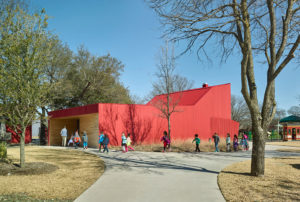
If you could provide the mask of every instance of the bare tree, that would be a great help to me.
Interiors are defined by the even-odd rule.
[[[251,117],[250,112],[246,103],[244,99],[240,96],[231,95],[231,116],[232,120],[234,120],[240,123],[240,129],[251,130]]]
[[[296,0],[268,0],[264,1],[256,0],[172,0],[149,0],[152,8],[157,12],[166,28],[166,32],[174,41],[184,40],[188,41],[186,52],[196,45],[198,53],[205,53],[209,41],[218,44],[222,53],[222,59],[225,59],[233,53],[239,48],[238,54],[241,56],[241,73],[242,93],[251,113],[253,136],[253,144],[251,168],[251,174],[255,176],[264,176],[265,160],[265,142],[267,135],[267,129],[274,116],[276,111],[275,92],[275,79],[280,73],[294,57],[299,58],[300,28],[299,17],[300,1]],[[254,59],[256,55],[259,60],[264,56],[267,69],[266,81],[267,80],[262,107],[260,110],[257,94],[257,88],[254,70]]]
[[[291,107],[290,107],[288,111],[287,111],[289,115],[291,115],[300,116],[300,107],[298,106],[293,106]]]
[[[157,82],[153,83],[153,91],[149,94],[153,97],[159,94],[158,99],[151,100],[151,104],[160,110],[162,117],[167,119],[168,125],[168,134],[170,140],[171,138],[171,125],[170,118],[173,113],[178,111],[177,106],[180,101],[181,96],[171,96],[171,93],[188,89],[192,87],[194,83],[181,76],[174,73],[175,68],[174,45],[171,51],[169,49],[168,42],[166,42],[166,46],[161,48],[161,53],[160,58],[158,66],[157,64],[158,71],[156,75],[158,79]]]

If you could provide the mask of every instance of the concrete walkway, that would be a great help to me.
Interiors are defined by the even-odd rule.
[[[251,151],[244,152],[218,153],[165,153],[143,152],[133,152],[123,153],[119,151],[112,151],[108,154],[98,153],[96,149],[89,149],[88,152],[95,153],[104,160],[107,167],[103,175],[87,190],[74,201],[81,202],[86,201],[90,202],[97,201],[116,202],[120,201],[129,202],[157,202],[210,201],[225,201],[219,189],[217,182],[218,173],[226,166],[235,162],[246,160],[251,158]],[[300,155],[299,153],[287,153],[274,151],[281,146],[272,146],[266,145],[266,157]]]

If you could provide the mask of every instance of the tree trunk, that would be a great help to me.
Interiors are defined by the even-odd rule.
[[[261,127],[254,123],[252,124],[253,138],[252,158],[251,161],[251,175],[256,176],[264,176],[264,172],[265,162],[264,160],[265,156],[265,132]]]
[[[168,135],[170,142],[171,140],[171,129],[170,116],[168,118]]]
[[[23,168],[25,167],[25,138],[26,126],[25,129],[24,128],[20,137],[20,167]]]
[[[46,143],[46,141],[45,136],[46,138],[45,131],[46,128],[45,123],[45,111],[46,111],[44,107],[42,107],[42,113],[40,119],[40,145],[45,145]]]

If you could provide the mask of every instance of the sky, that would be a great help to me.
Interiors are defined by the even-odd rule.
[[[50,16],[48,29],[54,33],[75,52],[80,45],[84,45],[92,54],[99,56],[109,54],[118,59],[125,65],[124,72],[122,72],[120,79],[124,86],[128,88],[131,94],[142,98],[150,92],[152,88],[152,83],[156,81],[155,73],[157,70],[158,56],[161,48],[165,43],[162,37],[164,29],[161,25],[158,17],[154,11],[142,0],[31,0],[31,7],[35,9],[45,8],[47,14]],[[233,55],[224,63],[220,63],[218,55],[212,55],[212,62],[208,62],[203,60],[200,62],[194,50],[180,57],[176,61],[176,72],[190,80],[194,81],[194,88],[200,88],[205,81],[209,85],[215,85],[231,83],[231,94],[241,96],[240,65],[241,58],[237,55]],[[288,109],[292,106],[299,106],[300,102],[297,98],[300,94],[300,66],[294,63],[290,63],[276,79],[276,100],[279,108]],[[255,65],[256,82],[258,90],[259,101],[262,102],[266,80],[266,65],[256,62]],[[185,41],[175,45],[175,54],[178,55],[185,49]],[[218,48],[218,44],[210,44],[209,54]]]

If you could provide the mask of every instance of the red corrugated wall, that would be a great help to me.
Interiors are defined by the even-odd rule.
[[[193,138],[196,132],[202,140],[208,140],[216,131],[223,139],[228,132],[232,135],[238,133],[238,128],[239,124],[231,120],[231,99],[230,84],[226,84],[202,89],[188,91],[187,95],[192,97],[195,101],[196,94],[201,95],[195,105],[185,97],[185,102],[176,108],[176,112],[171,115],[171,138],[174,140],[184,140]],[[49,114],[53,117],[59,117],[81,115],[87,113],[93,113],[98,111],[99,115],[99,132],[103,131],[109,135],[112,145],[121,145],[121,132],[132,134],[131,138],[135,143],[144,144],[158,143],[165,129],[167,132],[167,120],[163,118],[161,112],[156,108],[148,103],[147,105],[109,104],[98,104],[52,112]]]
[[[159,141],[159,139],[166,127],[166,124],[164,124],[164,120],[159,116],[159,112],[154,107],[142,105],[113,104],[99,104],[99,131],[103,131],[103,132],[108,134],[110,138],[111,144],[116,145],[121,145],[121,135],[123,131],[127,134],[130,133],[132,141],[139,144],[141,143],[148,144]]]

